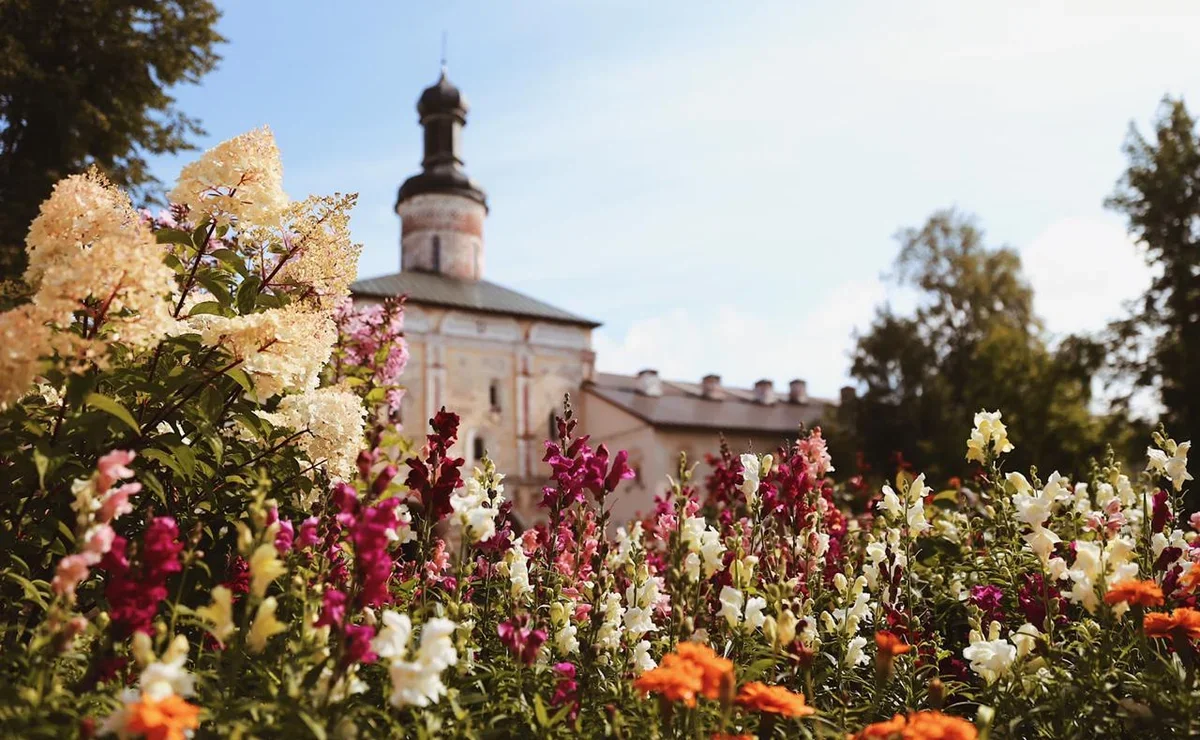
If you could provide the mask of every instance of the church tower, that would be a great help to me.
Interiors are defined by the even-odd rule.
[[[461,135],[469,108],[464,96],[448,79],[444,66],[438,81],[422,93],[417,104],[420,123],[424,130],[424,153],[421,172],[407,179],[399,189],[396,210],[402,221],[401,248],[401,270],[434,273],[469,282],[480,281],[483,275],[483,226],[487,211],[486,194],[464,171],[461,150]]]

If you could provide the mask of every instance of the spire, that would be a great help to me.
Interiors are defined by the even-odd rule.
[[[416,106],[420,122],[424,130],[424,155],[422,161],[422,172],[406,180],[399,190],[397,204],[415,195],[423,193],[452,193],[472,199],[486,206],[486,194],[465,172],[461,152],[461,132],[465,124],[469,107],[464,94],[448,79],[445,62],[445,36],[443,36],[442,68],[438,80],[422,92]]]

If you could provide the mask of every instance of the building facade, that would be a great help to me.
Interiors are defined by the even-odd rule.
[[[444,68],[438,81],[422,93],[416,106],[425,141],[421,170],[401,184],[395,209],[401,221],[401,271],[358,281],[351,287],[356,302],[369,303],[406,295],[405,333],[411,350],[400,417],[414,435],[443,406],[462,416],[457,452],[472,465],[486,453],[507,476],[505,489],[514,500],[514,514],[523,525],[540,519],[537,503],[547,475],[542,465],[543,441],[552,434],[552,421],[568,393],[587,433],[612,449],[628,449],[637,476],[614,501],[614,521],[621,522],[648,511],[675,471],[680,450],[696,461],[716,449],[723,433],[735,449],[770,450],[821,418],[832,402],[808,398],[803,381],[791,381],[787,395],[777,396],[771,381],[760,381],[753,389],[723,388],[718,376],[706,376],[698,384],[663,380],[652,370],[629,376],[595,372],[592,333],[599,323],[485,280],[485,224],[488,208],[485,191],[466,174],[461,148],[468,107],[465,97],[447,78]]]

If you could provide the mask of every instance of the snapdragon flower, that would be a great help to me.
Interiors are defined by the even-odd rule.
[[[995,683],[999,678],[1007,674],[1018,657],[1018,648],[1007,640],[1000,638],[1001,625],[994,621],[990,623],[988,639],[975,630],[970,633],[970,643],[963,651],[963,657],[969,661],[971,670],[982,677],[988,685]]]
[[[1001,421],[1001,411],[989,412],[982,410],[974,415],[974,426],[967,444],[966,460],[987,464],[989,454],[998,455],[1012,451],[1014,447],[1008,439],[1006,427]]]
[[[1194,479],[1187,469],[1187,458],[1191,442],[1176,443],[1169,439],[1162,443],[1165,449],[1147,448],[1148,464],[1147,468],[1150,472],[1158,474],[1170,480],[1176,492],[1180,491],[1184,483]]]

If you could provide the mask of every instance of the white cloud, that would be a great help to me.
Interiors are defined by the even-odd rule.
[[[805,311],[797,315],[766,314],[723,303],[700,315],[681,307],[657,315],[634,320],[621,337],[606,329],[597,331],[594,342],[598,370],[631,374],[645,368],[655,368],[664,379],[697,381],[707,373],[721,374],[724,384],[745,387],[764,377],[773,380],[780,391],[791,378],[806,379],[814,396],[836,398],[839,388],[846,383],[854,329],[866,327],[886,292],[881,280],[871,279],[830,286],[825,295],[804,300]]]
[[[1122,305],[1143,293],[1150,281],[1151,271],[1117,219],[1087,218],[1064,218],[1047,225],[1021,252],[1024,266],[1035,293],[1035,310],[1044,320],[1048,329],[1055,334],[1098,331],[1110,321],[1123,315]]]

